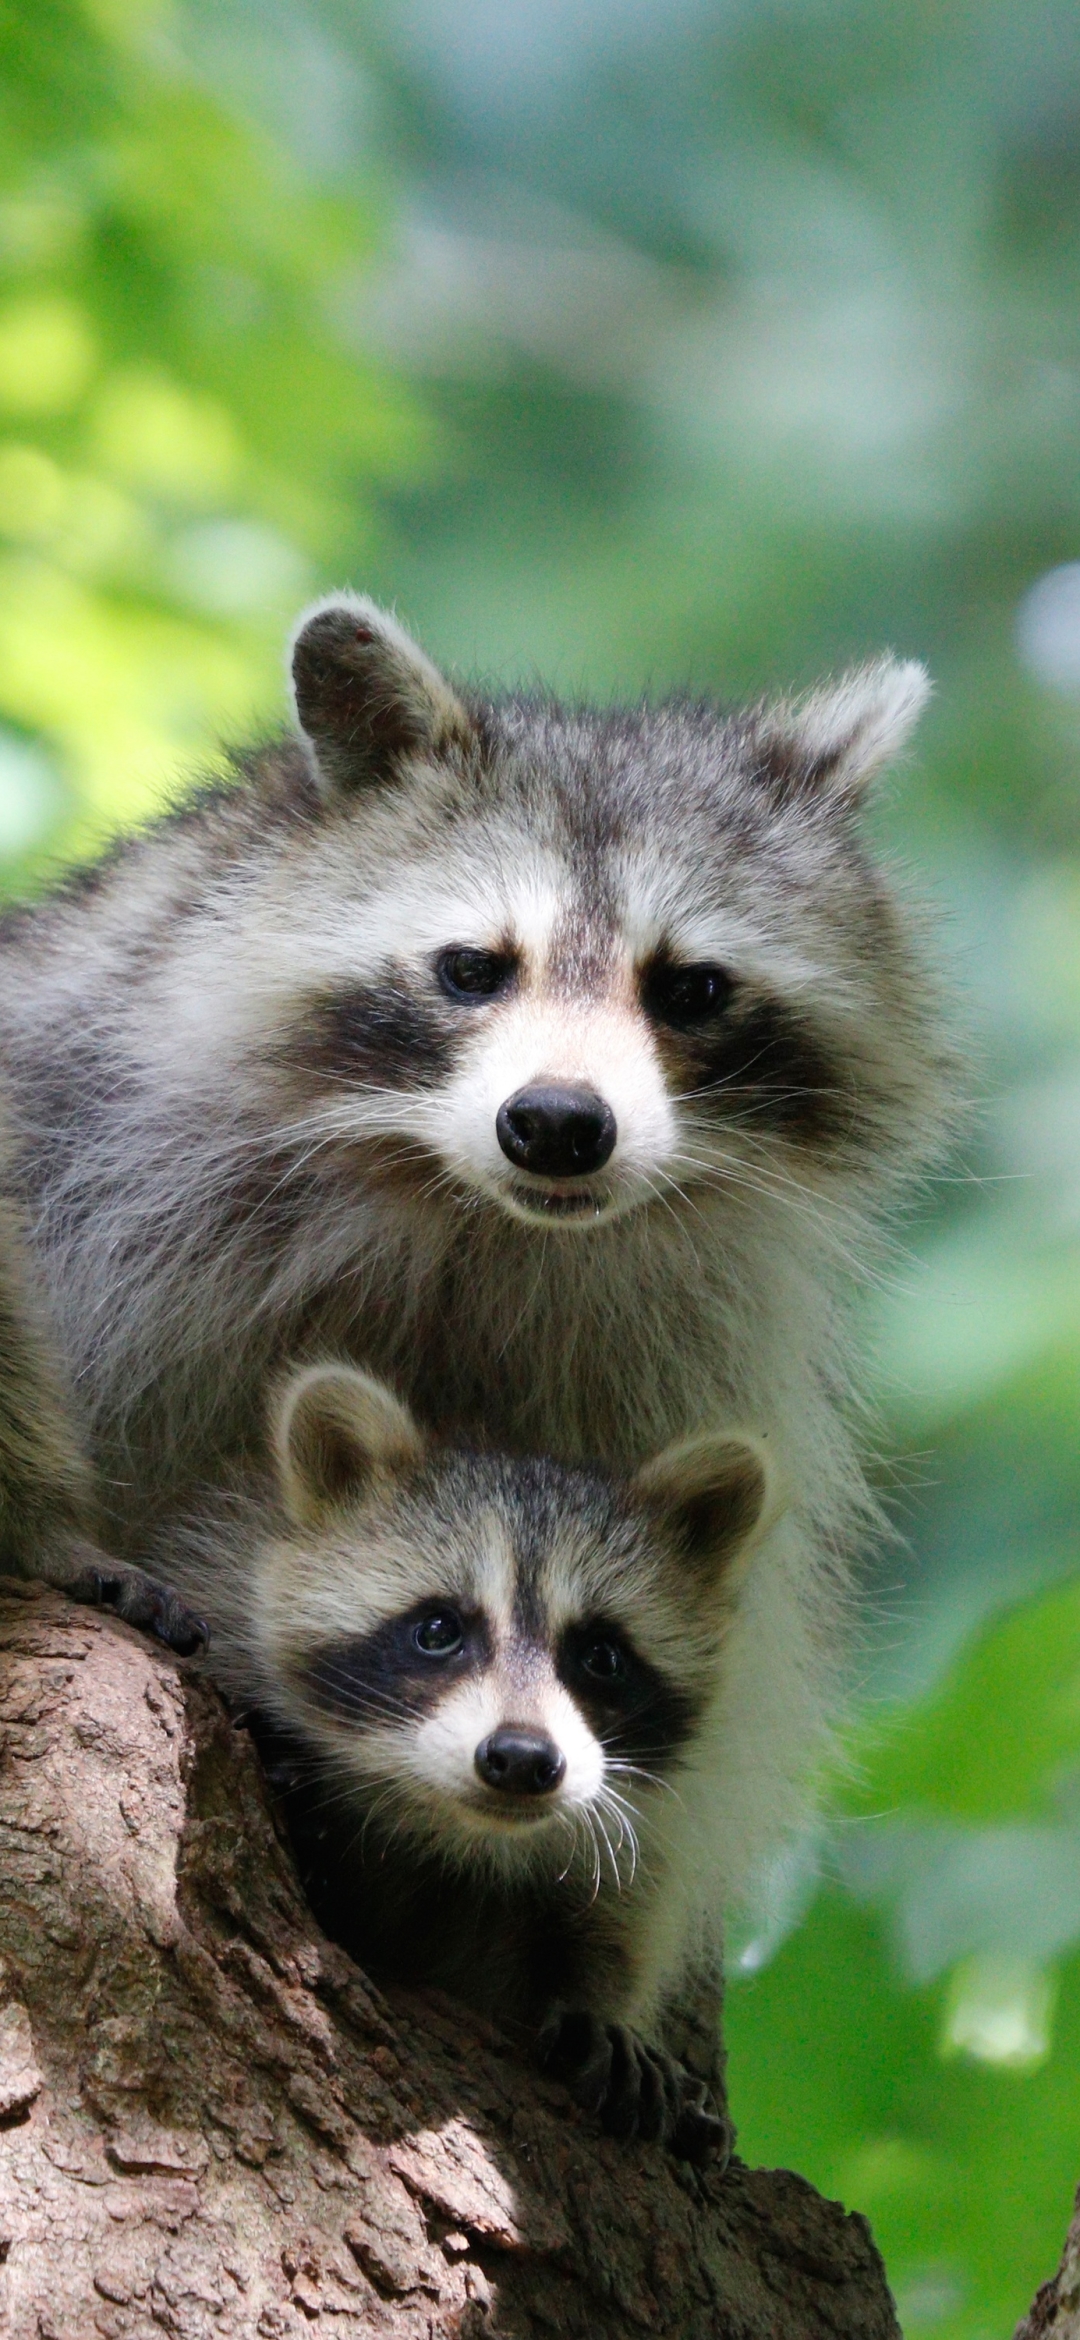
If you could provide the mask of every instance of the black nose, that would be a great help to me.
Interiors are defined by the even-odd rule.
[[[540,1796],[549,1794],[557,1787],[566,1772],[565,1759],[555,1742],[544,1734],[521,1726],[506,1725],[496,1729],[476,1749],[475,1765],[480,1778],[490,1787],[518,1796]]]
[[[583,1176],[598,1170],[608,1161],[616,1142],[616,1121],[608,1105],[593,1090],[573,1085],[538,1084],[521,1089],[500,1107],[496,1119],[496,1136],[505,1155],[517,1167],[547,1177]]]

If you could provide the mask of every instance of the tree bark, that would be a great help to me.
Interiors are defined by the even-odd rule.
[[[1041,2286],[1030,2310],[1017,2328],[1014,2340],[1080,2340],[1080,2191],[1078,2191],[1072,2219],[1066,2239],[1060,2266],[1055,2276]]]
[[[900,2340],[893,2307],[867,2226],[787,2172],[696,2173],[655,2149],[604,2139],[559,2089],[525,2066],[495,2032],[433,1995],[380,1994],[314,1924],[273,1821],[253,1747],[193,1670],[115,1621],[36,1586],[0,1585],[0,2329],[14,2340],[273,2340],[318,2331],[413,2340],[525,2340],[580,2335],[586,2340]]]

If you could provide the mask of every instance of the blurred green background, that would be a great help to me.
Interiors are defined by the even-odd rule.
[[[436,654],[467,669],[603,692],[687,684],[732,696],[799,681],[886,644],[928,658],[939,689],[916,756],[878,805],[880,836],[932,896],[971,1011],[983,1108],[955,1175],[936,1189],[865,1300],[899,1541],[872,1569],[848,1769],[816,1831],[770,1880],[762,1916],[738,1941],[729,2009],[733,2097],[748,2157],[790,2163],[873,2218],[909,2336],[1002,2340],[1057,2258],[1080,2165],[1080,471],[1080,12],[1065,0],[384,0],[2,0],[0,44],[0,881],[11,891],[144,813],[227,740],[280,718],[282,630],[308,592],[349,579],[395,601]]]

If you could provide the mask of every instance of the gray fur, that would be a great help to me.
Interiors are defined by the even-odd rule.
[[[731,1644],[713,1868],[719,1899],[742,1892],[762,1851],[798,1812],[801,1781],[819,1753],[840,1631],[847,1555],[873,1516],[851,1435],[844,1297],[883,1213],[936,1155],[948,1115],[951,1067],[918,926],[860,839],[856,802],[871,771],[901,744],[926,689],[918,670],[884,662],[794,705],[730,714],[686,702],[603,711],[451,691],[391,619],[340,598],[300,624],[295,675],[303,738],[261,753],[37,907],[9,919],[0,939],[0,1032],[16,1100],[22,1188],[121,1550],[138,1561],[152,1529],[258,1449],[264,1386],[285,1357],[340,1352],[389,1377],[428,1424],[510,1449],[623,1468],[716,1418],[751,1424],[779,1454],[796,1501],[774,1533]],[[499,1102],[537,1076],[587,1082],[613,1106],[620,1132],[612,1162],[594,1181],[525,1186],[497,1150]],[[676,964],[719,962],[731,979],[730,1012],[711,1037],[661,1027],[645,1006]],[[506,995],[464,1006],[439,987],[438,952],[455,944],[503,955]]]
[[[211,1621],[207,1668],[254,1724],[292,1823],[302,1874],[321,1918],[375,1976],[446,1989],[530,2044],[614,2130],[661,2138],[695,2157],[723,2149],[722,2054],[716,2020],[720,1953],[703,1884],[715,1781],[711,1745],[721,1657],[772,1501],[772,1473],[759,1446],[728,1433],[666,1451],[629,1485],[534,1458],[518,1459],[430,1443],[388,1390],[343,1365],[300,1369],[277,1393],[268,1466],[241,1476],[161,1541],[159,1572]],[[480,1762],[490,1733],[525,1730],[563,1766],[539,1791],[515,1794],[489,1782]],[[418,1652],[415,1636],[430,1615],[461,1628],[461,1644],[449,1659]],[[706,1964],[714,1982],[708,2038],[689,2044],[685,2015]],[[616,1663],[616,1682],[588,1661],[596,1646]],[[677,2007],[684,2018],[678,2056],[669,2038]]]
[[[138,1569],[118,1566],[98,1545],[99,1509],[93,1471],[26,1234],[23,1214],[14,1196],[0,1182],[0,1572],[51,1582],[82,1602],[110,1604],[130,1622],[149,1629],[178,1649],[191,1650],[202,1637],[201,1627],[167,1589],[149,1581]],[[6,1132],[0,1121],[0,1181],[11,1178]]]

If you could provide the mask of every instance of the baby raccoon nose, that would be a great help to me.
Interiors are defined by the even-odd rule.
[[[555,1742],[544,1734],[519,1726],[506,1725],[496,1729],[479,1744],[475,1756],[475,1768],[487,1786],[515,1795],[541,1796],[551,1793],[563,1778],[566,1768],[565,1759]]]
[[[523,1088],[501,1105],[496,1118],[496,1132],[501,1149],[514,1166],[548,1177],[582,1176],[596,1171],[607,1162],[616,1144],[616,1119],[605,1101],[591,1089],[574,1085],[538,1084]]]

